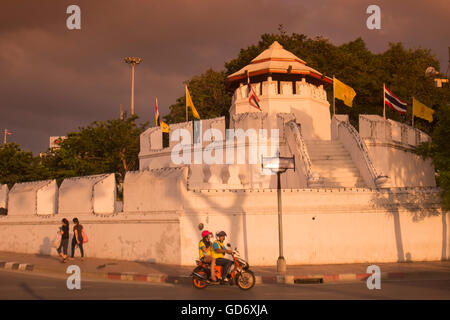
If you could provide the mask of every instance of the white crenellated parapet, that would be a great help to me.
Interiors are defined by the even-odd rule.
[[[420,130],[405,124],[389,119],[385,119],[378,115],[359,115],[359,132],[362,138],[380,140],[391,141],[406,146],[416,146],[423,142],[427,142],[431,141],[430,136]]]
[[[251,129],[258,130],[264,128],[268,128],[268,114],[265,112],[257,112],[259,113],[251,112],[243,113],[233,115],[230,120],[230,127],[234,129],[241,129],[246,130]]]
[[[0,184],[0,208],[7,209],[8,205],[8,194],[9,190],[7,185],[6,184],[4,185]]]
[[[162,132],[161,127],[153,127],[148,129],[140,135],[140,148],[141,152],[146,152],[160,150],[163,148],[162,141]]]
[[[176,168],[170,168],[150,170],[127,172],[124,181],[124,212],[162,212],[182,210],[184,198],[186,197],[188,169],[187,167],[180,167]]]
[[[55,180],[44,180],[46,181],[41,181],[21,183],[16,183],[8,194],[8,215],[12,216],[19,215],[49,215],[56,214],[57,210],[58,188]]]
[[[90,213],[96,213],[109,214],[114,212],[116,197],[116,189],[114,177],[114,174],[102,174],[98,175],[70,178],[64,180],[60,187],[59,194],[59,208],[58,213],[63,214]],[[96,209],[101,212],[95,212]]]
[[[107,214],[111,214],[120,211],[121,208],[116,208],[116,182],[114,174],[110,174],[94,184],[93,197],[93,212],[96,214],[100,214],[104,215]]]

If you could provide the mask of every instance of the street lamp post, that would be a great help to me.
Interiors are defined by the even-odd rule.
[[[277,260],[277,272],[282,273],[286,273],[286,263],[283,252],[283,245],[282,212],[281,189],[281,183],[280,176],[288,169],[292,169],[295,171],[295,157],[262,157],[262,168],[269,169],[273,172],[277,174],[277,190],[278,212],[278,223],[279,245],[279,256]]]
[[[131,89],[131,115],[134,115],[134,66],[142,62],[142,59],[138,57],[127,57],[123,60],[127,63],[131,65]]]

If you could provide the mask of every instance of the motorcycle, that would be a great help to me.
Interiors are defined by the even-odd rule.
[[[250,290],[255,284],[255,277],[253,272],[249,268],[249,263],[242,258],[241,257],[236,247],[232,252],[233,262],[234,262],[228,275],[230,281],[226,282],[221,278],[223,267],[216,265],[214,271],[219,282],[212,282],[209,280],[211,275],[210,264],[207,264],[200,260],[196,260],[197,267],[193,271],[191,275],[192,277],[193,286],[198,289],[205,289],[209,285],[232,285],[236,284],[241,290]],[[227,247],[231,247],[228,243]]]

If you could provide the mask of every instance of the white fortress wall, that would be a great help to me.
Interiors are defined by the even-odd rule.
[[[37,197],[37,215],[52,215],[58,213],[58,192],[59,192],[56,180],[51,180],[48,184],[43,186],[37,190],[36,199]]]
[[[192,191],[186,190],[188,167],[127,173],[124,185],[124,212],[101,217],[91,213],[80,213],[81,208],[76,212],[60,214],[45,218],[27,211],[13,210],[13,214],[0,218],[0,233],[6,235],[0,245],[0,250],[29,253],[56,254],[51,245],[62,217],[69,218],[78,217],[86,229],[89,239],[86,249],[87,257],[96,257],[192,265],[198,254],[197,245],[200,238],[199,223],[203,223],[205,228],[214,232],[225,230],[229,235],[228,241],[237,246],[253,265],[274,265],[278,256],[277,193],[275,189],[224,190],[212,190]],[[439,189],[431,188],[387,189],[312,189],[286,189],[282,191],[284,245],[287,264],[309,264],[375,262],[416,261],[448,259],[450,255],[450,216],[441,212],[440,206]],[[13,208],[18,199],[19,190],[40,189],[29,185],[13,191]],[[81,183],[82,190],[86,189],[85,179],[72,180],[72,188]],[[83,199],[81,192],[78,199],[73,201],[74,206]]]
[[[58,191],[51,187],[56,185],[55,180],[44,180],[46,181],[41,181],[21,183],[16,183],[10,191],[8,195],[8,215],[15,216],[43,214],[51,214],[55,213],[57,192]]]
[[[450,253],[449,216],[442,213],[439,207],[439,191],[435,189],[425,190],[415,189],[392,192],[378,192],[367,189],[342,190],[312,189],[282,191],[283,214],[284,254],[288,264],[313,264],[415,261],[424,261],[448,259]],[[181,242],[185,244],[182,254],[183,265],[191,265],[197,255],[195,247],[199,240],[198,224],[203,223],[207,229],[214,233],[221,230],[226,231],[229,236],[226,240],[239,248],[252,265],[275,265],[278,254],[278,231],[276,190],[247,190],[235,191],[205,190],[189,196],[184,212],[180,217]]]
[[[270,127],[272,128],[277,126],[276,113],[293,113],[298,121],[302,126],[305,139],[309,140],[313,139],[326,140],[331,140],[330,127],[331,123],[329,103],[326,98],[326,92],[321,85],[318,87],[305,81],[295,81],[296,90],[295,94],[293,93],[292,82],[280,82],[280,94],[278,94],[277,81],[269,81],[262,82],[262,94],[260,96],[259,83],[252,84],[256,93],[260,100],[260,104],[263,112],[268,113],[269,117],[267,120],[268,124],[266,128]],[[232,107],[230,109],[230,115],[235,115],[243,113],[262,113],[248,104],[248,89],[246,85],[237,88],[233,97]]]
[[[377,171],[382,172],[389,177],[388,187],[436,186],[434,168],[431,159],[425,160],[414,153],[414,147],[423,142],[430,140],[430,137],[421,131],[406,125],[390,120],[385,120],[381,117],[376,115],[360,115],[359,120],[360,121],[359,128],[361,136],[365,142],[373,164]]]
[[[57,232],[63,217],[69,220],[70,237],[72,237],[73,218],[77,217],[84,228],[90,241],[84,245],[85,257],[116,259],[154,263],[181,264],[179,249],[180,245],[180,234],[178,216],[174,214],[161,214],[155,213],[150,216],[143,214],[116,214],[106,217],[102,217],[91,214],[76,214],[56,215],[49,218],[44,218],[36,215],[24,217],[14,216],[7,216],[0,219],[0,232],[3,236],[0,246],[0,251],[49,255],[57,256],[57,250],[52,246],[52,242],[58,239]],[[78,250],[75,256],[79,256]],[[69,244],[69,255],[71,249]]]
[[[8,205],[8,194],[9,190],[7,185],[6,184],[4,185],[0,185],[0,208],[2,208],[7,209]]]
[[[65,179],[62,183],[59,190],[59,214],[94,213],[94,185],[111,175],[109,174],[99,174],[101,175],[96,175],[72,178]],[[115,199],[109,194],[108,196],[115,201]]]
[[[96,214],[111,214],[118,211],[116,208],[116,185],[115,174],[110,174],[105,176],[102,180],[98,181],[94,184],[93,191],[93,212]]]
[[[180,167],[178,168],[170,168],[150,170],[127,172],[124,182],[124,213],[133,212],[169,212],[178,211],[183,209],[183,199],[186,197],[185,192],[186,192],[188,167]]]

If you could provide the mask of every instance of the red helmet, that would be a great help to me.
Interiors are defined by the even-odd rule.
[[[202,236],[204,239],[207,235],[212,234],[210,231],[206,230],[202,232]]]

